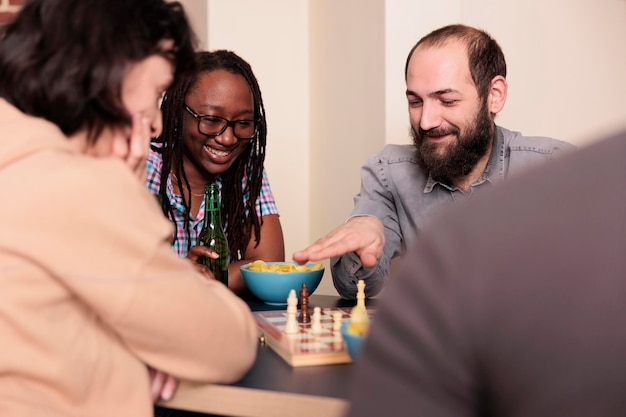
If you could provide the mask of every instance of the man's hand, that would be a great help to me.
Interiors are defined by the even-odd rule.
[[[163,372],[150,368],[148,368],[150,379],[150,386],[152,401],[155,402],[161,399],[167,401],[173,397],[178,387],[179,380]]]
[[[328,258],[342,255],[349,252],[355,252],[359,257],[364,267],[370,267],[374,266],[381,255],[383,251],[385,241],[383,224],[380,220],[372,216],[358,216],[351,218],[344,224],[335,229],[312,245],[305,249],[294,253],[293,256],[294,261],[303,264],[307,262],[315,262]]]

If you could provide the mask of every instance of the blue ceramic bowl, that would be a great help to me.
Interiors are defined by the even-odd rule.
[[[248,269],[249,264],[245,264],[240,267],[243,279],[251,293],[266,303],[273,305],[286,305],[290,290],[294,289],[298,298],[300,297],[300,291],[302,283],[306,283],[308,290],[310,296],[318,286],[324,273],[324,267],[318,270],[297,272],[270,272],[252,271]],[[267,262],[267,265],[292,263],[294,262]],[[309,266],[314,265],[311,263],[306,265]]]
[[[353,361],[356,361],[362,349],[363,344],[366,339],[366,336],[362,336],[349,333],[347,329],[349,322],[342,323],[342,325],[340,330],[344,341],[345,341],[348,352]]]

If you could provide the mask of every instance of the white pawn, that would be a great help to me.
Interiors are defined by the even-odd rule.
[[[343,315],[340,311],[335,311],[333,314],[333,333],[338,334],[340,333],[340,331],[342,324]]]
[[[314,307],[312,318],[311,331],[314,334],[318,334],[322,332],[321,319],[321,308],[319,307]]]
[[[298,300],[294,289],[291,289],[289,295],[287,299],[287,320],[284,332],[288,334],[293,334],[299,332],[299,327],[296,316],[297,316],[297,306]]]

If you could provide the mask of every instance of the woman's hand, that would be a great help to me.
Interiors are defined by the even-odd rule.
[[[206,265],[198,262],[204,257],[208,257],[216,259],[220,256],[217,253],[205,246],[192,246],[187,254],[187,258],[192,261],[196,269],[210,279],[215,279],[213,274]]]
[[[150,378],[150,388],[152,400],[154,403],[160,399],[167,401],[173,397],[178,387],[179,382],[178,379],[158,370],[149,367],[148,369]]]
[[[145,182],[146,178],[146,164],[151,138],[151,129],[149,119],[141,115],[137,114],[133,116],[131,129],[120,129],[113,141],[113,154],[126,162],[131,171],[138,177],[140,181]]]

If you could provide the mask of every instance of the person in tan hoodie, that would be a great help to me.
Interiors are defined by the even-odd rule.
[[[193,58],[194,38],[181,4],[160,0],[35,0],[26,2],[14,21],[0,30],[0,187],[3,197],[0,212],[0,416],[151,417],[155,398],[172,396],[177,379],[209,383],[228,383],[240,379],[250,368],[256,356],[256,335],[254,321],[247,305],[220,283],[200,274],[189,260],[177,257],[169,243],[173,228],[143,183],[150,138],[159,135],[162,126],[158,103],[163,92]]]

